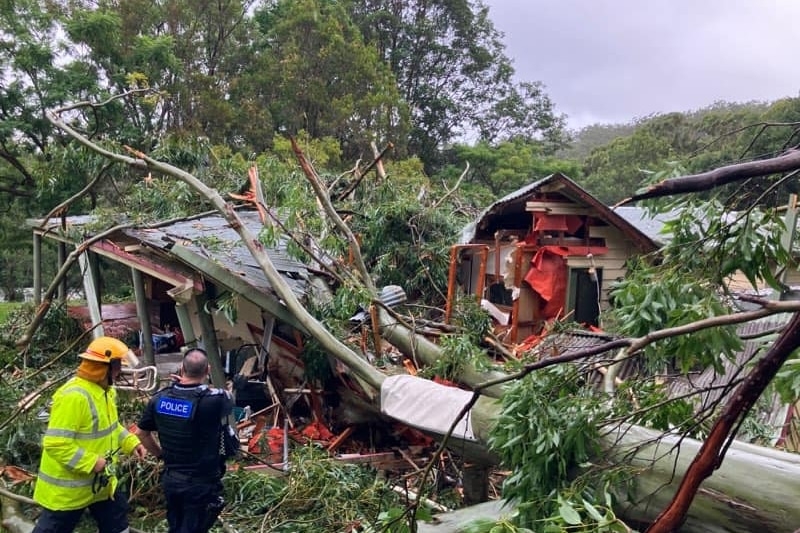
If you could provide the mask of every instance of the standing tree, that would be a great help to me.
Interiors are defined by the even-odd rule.
[[[394,77],[372,48],[365,45],[358,29],[350,20],[341,3],[316,0],[280,1],[256,12],[255,16],[261,35],[256,45],[257,58],[247,69],[246,84],[239,87],[237,97],[268,110],[277,131],[293,134],[304,130],[313,138],[331,137],[339,140],[346,158],[366,156],[360,152],[365,134],[380,145],[404,140],[408,122],[407,109],[398,94]]]
[[[565,117],[556,114],[552,103],[540,83],[514,83],[514,70],[509,59],[505,55],[500,33],[494,28],[489,16],[489,9],[479,0],[386,2],[378,0],[352,0],[347,3],[352,18],[361,30],[367,43],[374,48],[396,77],[400,94],[411,110],[412,128],[409,143],[409,151],[420,156],[430,169],[441,164],[440,150],[450,142],[463,136],[477,134],[483,141],[494,142],[516,137],[543,142],[543,152],[549,153],[564,144],[565,136]]]
[[[231,87],[236,85],[243,66],[251,61],[249,11],[252,1],[233,0],[215,3],[186,1],[163,3],[145,2],[138,0],[117,0],[110,3],[89,6],[82,2],[65,2],[64,24],[71,40],[76,44],[73,53],[104,82],[110,92],[120,94],[132,88],[147,88],[161,93],[165,98],[137,98],[133,96],[116,101],[104,113],[116,111],[116,118],[129,127],[115,138],[141,145],[141,141],[135,137],[155,139],[167,133],[190,137],[206,137],[213,143],[235,143],[239,134],[235,126],[238,119],[236,103],[229,99]]]

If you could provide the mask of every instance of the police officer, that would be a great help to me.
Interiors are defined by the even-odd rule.
[[[49,417],[48,426],[42,441],[42,454],[33,499],[44,508],[37,522],[33,533],[71,533],[87,507],[102,533],[124,533],[129,531],[127,515],[128,505],[126,493],[116,490],[117,482],[113,469],[120,452],[144,458],[146,451],[136,436],[120,424],[116,404],[116,391],[112,385],[121,370],[122,361],[127,360],[132,363],[135,359],[126,344],[114,338],[103,336],[92,341],[79,357],[81,361],[75,375],[55,392]]]
[[[142,443],[153,456],[164,460],[164,469],[161,480],[166,502],[169,533],[206,533],[214,523],[224,504],[222,497],[223,486],[221,480],[225,470],[224,456],[220,455],[220,435],[223,420],[232,412],[233,402],[227,391],[208,387],[209,366],[207,354],[201,349],[194,348],[184,355],[178,380],[170,386],[157,392],[149,401],[138,423],[138,435]],[[157,441],[152,432],[158,432]]]

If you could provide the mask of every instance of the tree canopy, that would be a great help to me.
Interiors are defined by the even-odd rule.
[[[673,239],[654,261],[644,261],[616,288],[616,333],[628,336],[632,357],[642,357],[653,370],[672,363],[682,372],[715,364],[738,348],[730,323],[702,322],[735,314],[724,291],[724,275],[741,270],[751,282],[773,281],[772,268],[787,261],[777,208],[796,187],[796,140],[800,99],[790,98],[773,103],[721,104],[700,111],[652,116],[618,127],[598,126],[578,133],[570,153],[565,123],[539,81],[518,82],[486,6],[479,1],[396,2],[308,0],[151,3],[129,0],[97,3],[25,1],[0,6],[2,78],[0,85],[0,194],[7,209],[0,217],[0,249],[4,288],[11,292],[29,279],[19,218],[92,211],[111,221],[125,215],[141,220],[181,216],[212,207],[225,212],[224,193],[239,191],[250,167],[258,168],[270,206],[281,209],[295,242],[329,253],[339,275],[334,305],[317,311],[315,335],[326,350],[346,359],[350,349],[341,322],[375,296],[375,286],[401,283],[421,310],[415,319],[437,318],[447,290],[448,249],[465,223],[490,201],[557,170],[571,176],[606,203],[645,198],[656,209],[680,207],[685,216],[670,223]],[[509,495],[537,501],[527,508],[545,515],[558,513],[566,498],[585,495],[567,476],[595,450],[590,422],[619,418],[700,433],[683,404],[663,405],[655,373],[646,374],[640,390],[649,392],[645,417],[623,396],[612,407],[575,389],[569,369],[532,374],[536,363],[523,360],[517,387],[508,396],[495,438],[512,457],[531,467],[553,468],[509,483]],[[797,372],[783,367],[798,340],[791,336],[765,347],[767,362],[734,405],[718,407],[726,422],[707,431],[719,451],[756,400],[782,367],[782,390],[787,397],[798,397]],[[488,365],[478,348],[487,318],[469,307],[458,316],[459,333],[442,342],[454,373],[468,365]],[[537,462],[522,445],[534,440],[554,463]],[[681,332],[650,347],[642,338],[674,327]],[[535,412],[537,425],[518,435],[517,417]],[[671,194],[697,193],[689,202],[654,200]],[[276,238],[269,230],[246,240],[257,256],[256,241]],[[747,215],[732,222],[722,215],[736,208]],[[286,293],[285,299],[298,315],[309,316]],[[698,321],[702,331],[680,330]],[[708,473],[708,461],[692,483]],[[343,258],[358,251],[361,261]],[[531,510],[522,520],[536,521]]]

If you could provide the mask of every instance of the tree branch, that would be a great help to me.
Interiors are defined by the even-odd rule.
[[[358,242],[350,229],[344,222],[333,207],[329,196],[326,190],[322,187],[320,178],[298,145],[295,139],[292,136],[290,139],[293,150],[304,172],[316,194],[317,197],[322,204],[326,214],[347,239],[358,270],[362,278],[362,282],[372,295],[376,295],[377,292],[367,268],[363,260]]]
[[[755,177],[796,170],[800,168],[800,150],[792,149],[780,156],[768,159],[730,165],[717,168],[703,173],[667,179],[650,186],[643,191],[619,202],[614,207],[645,199],[685,193],[705,191],[720,186],[750,178]]]
[[[240,219],[232,205],[226,202],[216,190],[209,187],[193,175],[169,164],[152,159],[141,152],[129,147],[124,147],[137,157],[130,157],[107,150],[88,139],[63,122],[56,113],[47,112],[46,116],[51,123],[67,133],[80,144],[109,159],[143,171],[155,171],[181,180],[207,199],[241,237],[243,243],[259,265],[275,291],[283,301],[287,308],[320,344],[345,363],[355,375],[377,391],[385,377],[325,328],[309,313],[277,270],[258,239]]]
[[[379,163],[388,151],[394,147],[393,143],[389,142],[384,148],[363,171],[359,171],[355,173],[355,178],[346,188],[343,192],[338,195],[337,201],[341,201],[349,195],[357,187],[364,177],[375,165]]]

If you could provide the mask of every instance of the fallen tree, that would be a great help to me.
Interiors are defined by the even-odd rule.
[[[111,160],[144,172],[156,172],[181,180],[211,202],[237,232],[289,310],[309,333],[334,357],[343,363],[362,385],[380,411],[404,423],[426,430],[446,443],[452,438],[475,445],[476,450],[486,452],[486,440],[501,406],[497,400],[503,393],[503,384],[545,365],[529,365],[521,374],[484,373],[468,368],[460,378],[476,392],[456,391],[420,378],[406,377],[405,387],[398,387],[398,379],[387,378],[319,323],[298,300],[277,272],[257,239],[238,218],[235,211],[219,194],[192,175],[176,167],[157,161],[134,149],[127,149],[131,156],[111,152],[94,143],[61,120],[58,114],[66,109],[47,114],[49,120],[84,146]],[[746,400],[732,406],[727,419],[718,425],[718,438],[700,451],[709,450],[715,457],[711,470],[720,468],[725,454],[724,441],[730,446],[736,425],[729,416],[742,417],[771,377],[766,369],[739,390]],[[321,187],[313,169],[295,143],[293,144],[302,168],[314,188],[326,214],[335,222],[335,226],[347,236],[363,286],[377,299],[377,294],[363,260],[359,258],[357,242],[331,205],[327,191]],[[381,319],[380,329],[384,337],[408,355],[429,363],[439,358],[437,347],[410,329],[403,330],[395,321]],[[407,394],[418,393],[427,398],[448,397],[448,415],[437,418],[436,424],[429,424],[429,417],[422,423],[417,412],[393,410],[398,403],[391,400],[404,388]],[[664,528],[651,531],[672,531],[687,515],[693,517],[694,506],[689,505],[700,483],[710,473],[707,465],[699,475],[688,469],[692,486],[678,492],[680,503],[661,519]],[[641,441],[626,442],[630,431],[622,436],[607,437],[606,444],[609,451],[637,449],[635,453],[618,455],[620,461],[650,461]],[[667,454],[656,462],[667,466],[651,469],[654,480],[652,486],[660,486],[666,494],[670,482],[683,474]],[[758,509],[762,519],[781,528],[798,518],[780,508]],[[773,369],[787,356],[796,339],[788,335],[782,347],[765,365]],[[634,355],[640,346],[659,336],[655,334],[647,338],[623,342]],[[647,494],[637,489],[634,509],[638,510]],[[738,523],[735,511],[724,520],[732,525]],[[639,473],[640,480],[649,476],[647,469]],[[556,358],[546,364],[567,362]],[[459,428],[465,420],[468,430]],[[730,500],[738,500],[739,496],[729,495]],[[757,463],[758,454],[753,454],[752,460]],[[793,495],[797,487],[788,486]]]
[[[776,532],[792,532],[800,522],[800,508],[790,504],[800,496],[800,455],[732,440],[725,445],[724,462],[721,456],[713,466],[713,475],[693,478],[697,486],[686,506],[680,510],[681,523],[663,531],[679,530],[688,533],[722,532],[749,533],[763,527]],[[602,446],[608,466],[629,468],[635,482],[629,490],[619,490],[618,511],[623,518],[661,528],[667,522],[663,510],[679,495],[693,464],[703,457],[703,449],[714,449],[714,438],[702,442],[679,435],[665,434],[637,426],[609,427],[602,437]],[[412,387],[390,380],[387,388],[405,388],[412,402],[398,401],[382,407],[409,424],[429,432],[448,436],[454,449],[472,451],[475,457],[487,459],[492,455],[478,455],[475,444],[484,441],[501,409],[499,401],[467,391],[452,392],[452,388],[429,382],[423,386]],[[739,403],[756,394],[745,383],[733,394],[722,418],[729,424],[736,420],[732,413],[746,413]],[[407,348],[411,333],[400,324],[390,324],[386,318],[383,331],[389,340]],[[439,348],[431,343],[414,343],[415,355],[421,359],[435,361]],[[550,360],[528,366],[527,372],[557,363]],[[471,408],[462,413],[455,408],[441,416],[449,403]],[[749,381],[764,384],[764,375],[756,369]],[[470,421],[462,426],[444,423],[449,419],[460,420],[462,416]],[[767,354],[762,365],[770,369],[777,362]],[[564,358],[572,361],[587,357],[587,353],[576,353]],[[471,440],[464,440],[464,426],[469,427]],[[728,429],[717,423],[715,430],[721,434]],[[520,376],[507,376],[498,381],[507,381]],[[441,420],[439,427],[431,426],[434,420]],[[785,356],[780,345],[773,349]],[[501,386],[495,382],[488,390]],[[398,412],[393,411],[395,404],[401,407]],[[500,509],[499,514],[509,511]]]

